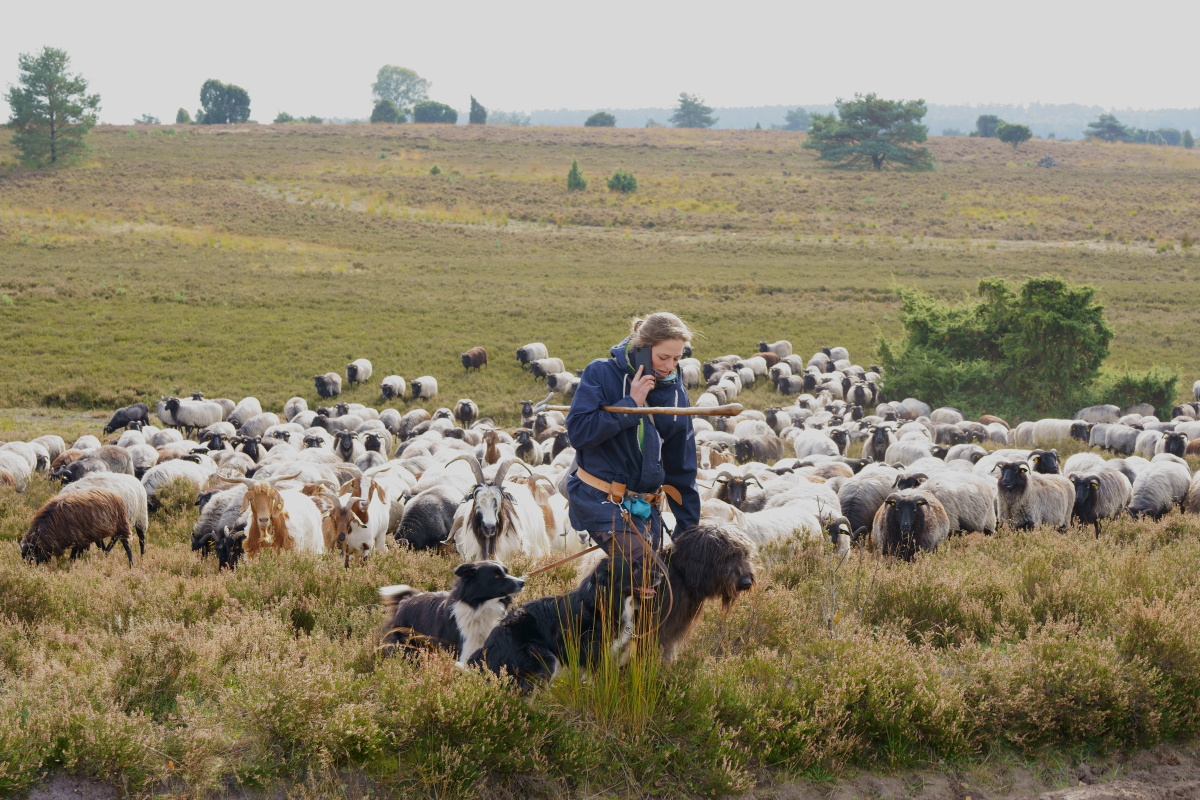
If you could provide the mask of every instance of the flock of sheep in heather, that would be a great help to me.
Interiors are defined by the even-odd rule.
[[[160,492],[181,482],[194,492],[200,509],[191,548],[229,568],[268,549],[338,554],[346,564],[390,547],[455,549],[463,562],[576,555],[589,545],[587,533],[570,528],[565,487],[574,456],[563,414],[523,401],[521,426],[509,430],[492,423],[469,398],[430,413],[339,402],[341,375],[332,372],[314,377],[316,391],[329,405],[311,410],[303,397],[292,397],[277,414],[254,399],[163,398],[153,413],[142,403],[117,410],[102,431],[108,442],[87,434],[71,444],[54,435],[0,446],[0,484],[23,491],[36,471],[65,484],[36,514],[19,547],[24,558],[39,563],[68,553],[73,560],[94,544],[106,552],[120,541],[132,567],[131,537],[136,534],[141,553]],[[770,380],[789,403],[732,417],[694,417],[703,524],[731,528],[756,545],[791,536],[827,541],[841,555],[858,545],[907,560],[935,548],[951,534],[1015,527],[1090,525],[1099,537],[1104,521],[1123,514],[1159,518],[1173,508],[1200,514],[1200,472],[1194,479],[1184,456],[1200,453],[1200,402],[1177,406],[1170,422],[1159,421],[1149,406],[1085,408],[1070,419],[1044,419],[1011,427],[996,416],[972,421],[953,408],[932,408],[917,399],[882,400],[880,369],[852,364],[844,347],[823,348],[805,361],[792,353],[790,342],[763,342],[751,357],[686,358],[679,364],[684,385],[703,388],[697,407],[731,403],[748,384]],[[520,365],[569,399],[579,379],[538,342],[517,350]],[[425,375],[408,383],[393,374],[380,382],[381,399],[437,397],[437,379]],[[346,367],[351,386],[371,380],[371,362],[360,358]],[[1072,438],[1094,446],[1061,462],[1055,444]],[[467,370],[488,364],[481,346],[461,355]],[[846,457],[849,444],[862,441],[862,457]]]

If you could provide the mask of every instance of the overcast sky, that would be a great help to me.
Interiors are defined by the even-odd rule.
[[[489,109],[508,110],[670,107],[682,90],[700,96],[713,106],[826,104],[858,92],[944,104],[1071,102],[1115,108],[1200,107],[1200,54],[1193,43],[1200,16],[1198,0],[1164,0],[1130,5],[1066,0],[902,3],[894,0],[664,3],[647,0],[495,2],[421,0],[266,3],[251,0],[187,3],[57,0],[50,14],[42,3],[9,3],[0,24],[0,88],[17,81],[17,55],[49,45],[68,50],[74,67],[102,97],[101,121],[126,124],[146,112],[171,122],[180,105],[195,113],[201,84],[209,77],[236,84],[250,92],[253,119],[270,122],[278,111],[327,117],[366,117],[371,112],[370,86],[379,67],[389,63],[411,68],[432,82],[431,97],[465,111],[472,93]]]

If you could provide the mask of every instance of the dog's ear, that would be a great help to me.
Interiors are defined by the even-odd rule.
[[[465,563],[461,564],[454,570],[454,574],[459,577],[465,579],[474,575],[477,570],[476,564],[469,562]]]

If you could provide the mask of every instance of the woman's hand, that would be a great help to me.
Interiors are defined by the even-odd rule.
[[[646,400],[649,393],[654,387],[656,382],[656,377],[652,374],[643,374],[643,367],[639,366],[638,370],[630,385],[629,395],[635,402],[637,406],[642,407],[646,406]]]

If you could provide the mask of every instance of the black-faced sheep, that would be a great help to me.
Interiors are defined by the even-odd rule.
[[[351,387],[359,383],[364,383],[368,381],[372,375],[373,369],[371,362],[367,359],[359,358],[346,365],[346,374],[348,383]]]
[[[889,494],[874,517],[872,533],[877,549],[886,555],[892,555],[910,562],[918,551],[933,551],[950,533],[950,524],[946,511],[941,502],[932,494],[918,489],[913,489]]]
[[[778,461],[783,455],[783,441],[773,435],[757,435],[738,440],[735,444],[735,456],[737,463],[742,464],[752,461],[767,462]]]
[[[486,366],[488,362],[487,352],[482,346],[476,346],[463,353],[460,354],[460,360],[466,370],[475,369],[478,371],[482,366]]]
[[[1161,519],[1172,507],[1178,505],[1182,507],[1190,485],[1191,475],[1186,462],[1169,455],[1156,456],[1147,468],[1139,473],[1132,486],[1132,496],[1129,506],[1129,514],[1136,519],[1143,516],[1148,516],[1155,520]]]
[[[1051,525],[1065,531],[1070,523],[1075,494],[1072,483],[1058,474],[1046,475],[1030,471],[1027,462],[999,462],[995,468],[1001,472],[997,488],[999,520],[1018,529],[1029,529],[1038,525]]]
[[[1132,500],[1132,488],[1129,480],[1122,472],[1101,465],[1082,472],[1069,474],[1069,478],[1075,486],[1075,499],[1071,516],[1082,524],[1090,524],[1094,526],[1095,535],[1098,539],[1101,532],[1101,520],[1115,517],[1124,511]]]
[[[381,383],[381,394],[384,399],[397,399],[401,398],[405,395],[407,386],[404,378],[398,375],[393,375],[385,377]]]
[[[146,403],[138,403],[118,409],[103,429],[104,434],[110,434],[121,428],[127,428],[132,423],[136,422],[145,425],[149,425],[149,409]]]
[[[894,433],[890,427],[881,425],[870,428],[870,436],[864,444],[862,454],[864,458],[870,458],[877,462],[884,461],[888,448],[897,441]]]
[[[413,550],[422,550],[441,547],[448,539],[456,511],[463,498],[462,492],[445,485],[439,485],[417,494],[406,504],[395,537],[398,541],[407,541]]]
[[[758,349],[760,353],[772,352],[781,359],[792,355],[792,346],[790,342],[786,340],[779,340],[773,343],[763,342],[759,342]]]
[[[22,558],[40,564],[69,551],[72,561],[94,544],[107,553],[118,540],[122,542],[131,568],[134,560],[129,540],[130,526],[125,503],[120,495],[103,489],[90,489],[57,495],[46,502],[35,515],[21,542],[20,549]],[[110,540],[106,547],[104,539]]]
[[[435,398],[438,392],[438,387],[437,380],[431,376],[422,376],[412,381],[410,385],[412,398],[427,400]]]
[[[516,356],[522,367],[527,369],[529,364],[534,361],[548,357],[548,351],[545,344],[539,342],[525,345],[517,349]]]
[[[341,377],[338,373],[332,372],[328,372],[322,375],[318,375],[314,376],[314,382],[316,390],[319,396],[323,398],[331,398],[340,395],[342,390],[342,382]]]
[[[536,378],[546,379],[549,375],[566,371],[564,363],[561,358],[542,358],[529,362],[529,369],[532,375]]]
[[[879,464],[863,471],[842,483],[838,490],[839,504],[842,512],[850,522],[852,530],[869,529],[879,508],[892,491],[899,471]]]

